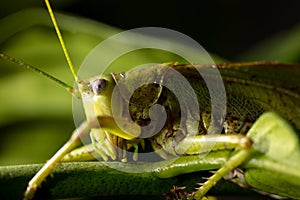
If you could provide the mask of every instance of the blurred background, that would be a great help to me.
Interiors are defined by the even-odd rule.
[[[51,3],[55,12],[67,46],[75,66],[79,66],[87,54],[93,47],[106,38],[121,31],[139,27],[155,26],[173,29],[189,36],[197,41],[219,61],[250,61],[261,60],[289,62],[300,62],[300,17],[299,13],[300,1],[295,0],[279,1],[239,1],[235,0],[223,1],[199,1],[195,2],[179,1],[103,1],[91,0],[85,1],[75,0],[53,1]],[[24,164],[29,163],[41,163],[48,159],[67,139],[74,128],[74,124],[72,116],[72,96],[62,88],[45,78],[0,59],[0,165]],[[5,53],[42,69],[72,85],[73,81],[45,7],[44,0],[29,0],[25,1],[17,0],[6,1],[0,0],[0,50]],[[173,61],[171,56],[166,60],[162,59],[161,61]]]
[[[278,33],[282,34],[294,27],[299,23],[300,17],[298,13],[300,2],[296,0],[281,1],[277,0],[272,2],[255,0],[242,2],[237,0],[222,1],[218,0],[206,1],[191,1],[187,2],[181,1],[153,1],[149,2],[133,1],[104,1],[90,0],[86,1],[74,0],[65,0],[63,1],[53,0],[52,3],[55,10],[74,15],[78,15],[99,21],[109,25],[125,29],[129,29],[147,26],[155,26],[168,28],[176,30],[188,35],[198,41],[207,50],[230,60],[238,60],[243,53],[247,52],[258,43],[263,41]],[[0,1],[0,13],[1,17],[8,15],[26,8],[39,7],[45,8],[43,0],[27,0],[26,2],[18,0]]]

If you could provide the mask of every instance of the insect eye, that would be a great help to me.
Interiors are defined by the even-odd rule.
[[[93,81],[92,84],[92,89],[94,94],[97,95],[98,95],[105,89],[106,85],[106,80],[104,79],[97,79]]]

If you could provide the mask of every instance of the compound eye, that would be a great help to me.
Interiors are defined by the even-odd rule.
[[[104,79],[98,79],[94,80],[91,84],[92,84],[92,89],[94,94],[97,95],[98,95],[105,89],[106,85],[106,80]]]

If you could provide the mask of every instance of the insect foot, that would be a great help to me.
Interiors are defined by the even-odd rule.
[[[29,200],[33,198],[35,193],[37,189],[37,185],[32,186],[34,185],[28,185],[28,186],[24,194],[24,196],[23,200]]]
[[[183,191],[187,188],[185,186],[181,187],[176,186],[172,186],[174,187],[172,188],[170,193],[165,193],[164,196],[167,200],[184,200],[191,199],[192,196],[190,195],[193,193],[185,191]]]
[[[215,198],[210,196],[206,196],[200,197],[199,198],[195,197],[195,192],[188,191],[184,191],[186,190],[186,187],[182,186],[184,187],[173,186],[170,193],[165,193],[164,196],[167,200],[215,200]]]
[[[195,200],[196,199],[198,200],[202,199],[210,189],[222,178],[227,174],[238,166],[247,158],[248,158],[251,153],[251,147],[243,149],[238,149],[236,150],[236,154],[229,159],[226,163],[209,178],[201,187],[196,190],[193,195]]]

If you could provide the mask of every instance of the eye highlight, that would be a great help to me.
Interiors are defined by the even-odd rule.
[[[98,95],[105,89],[106,85],[106,80],[104,79],[97,79],[95,80],[91,83],[93,92],[95,95]]]

